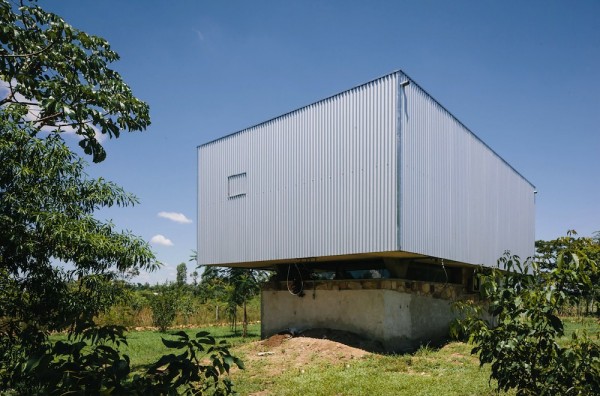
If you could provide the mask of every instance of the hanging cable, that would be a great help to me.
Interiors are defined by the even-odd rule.
[[[448,285],[449,281],[449,279],[447,271],[444,264],[444,260],[442,257],[441,262],[441,264],[445,274],[446,280],[445,285],[444,283],[444,288]]]
[[[302,297],[303,293],[304,285],[304,281],[303,281],[301,272],[296,263],[294,263],[294,266],[298,275],[298,282],[299,290],[295,292],[296,286],[296,280],[295,278],[292,284],[292,287],[290,287],[290,274],[291,264],[288,264],[288,268],[286,280],[286,284],[288,292],[293,295],[296,296]]]

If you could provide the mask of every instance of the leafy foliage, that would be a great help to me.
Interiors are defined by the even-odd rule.
[[[78,328],[80,323],[90,323],[96,315],[109,307],[119,295],[119,289],[113,281],[123,272],[136,268],[153,269],[158,265],[146,242],[126,232],[116,232],[111,224],[98,221],[93,216],[93,211],[100,206],[127,206],[136,203],[135,198],[113,184],[100,179],[88,180],[83,172],[84,162],[70,150],[58,135],[51,135],[44,139],[35,137],[35,130],[27,126],[20,126],[2,116],[6,113],[1,111],[0,117],[0,196],[0,266],[3,272],[0,293],[0,336],[12,341],[1,350],[2,365],[13,366],[12,359],[5,360],[5,353],[14,358],[18,355],[22,357],[38,350],[49,332]],[[74,269],[66,270],[53,264],[58,261],[71,264]],[[21,351],[15,356],[15,347]]]
[[[231,367],[244,368],[242,361],[231,355],[227,344],[223,341],[217,344],[214,338],[206,332],[199,332],[193,340],[184,332],[173,333],[174,339],[162,339],[163,344],[168,348],[178,351],[161,357],[144,372],[132,373],[129,356],[120,353],[117,348],[123,344],[127,344],[123,328],[116,326],[97,327],[88,327],[77,335],[48,346],[44,352],[34,355],[17,367],[15,372],[21,375],[14,389],[22,394],[124,394],[139,395],[180,394],[201,395],[205,394],[224,395],[233,393],[232,383],[222,374],[228,374]]]
[[[162,332],[166,332],[167,328],[172,324],[176,316],[178,302],[177,295],[173,289],[167,286],[163,286],[159,291],[151,300],[153,323]]]
[[[598,231],[593,238],[585,237],[576,237],[577,233],[573,230],[567,231],[567,236],[548,241],[539,240],[535,243],[537,254],[537,259],[542,270],[552,270],[556,269],[558,256],[568,254],[567,250],[576,250],[579,254],[583,253],[587,258],[597,263],[600,263],[600,234]],[[565,291],[569,297],[567,303],[570,305],[576,305],[579,310],[580,305],[584,305],[586,314],[591,314],[596,307],[596,314],[600,313],[597,306],[600,293],[600,272],[596,271],[589,274],[590,278],[590,285],[575,284],[566,286]],[[563,260],[568,259],[568,257],[563,257]]]
[[[182,262],[176,267],[176,283],[179,287],[183,287],[186,284],[187,280],[187,268],[186,264]]]
[[[156,297],[156,293],[161,293],[165,285],[157,285],[129,284],[125,283],[124,287],[126,290],[124,298],[120,298],[108,311],[100,314],[95,320],[98,324],[122,325],[129,328],[136,327],[154,327],[151,301]],[[212,324],[225,324],[229,319],[227,309],[227,302],[221,299],[203,299],[200,293],[201,289],[188,284],[186,288],[180,289],[175,288],[177,295],[176,307],[177,313],[174,321],[168,326],[196,326],[200,327]],[[256,295],[247,302],[247,317],[249,324],[260,319],[260,296]],[[237,322],[242,324],[243,318],[243,310],[239,308]],[[173,283],[167,286],[173,287]]]
[[[591,276],[599,271],[595,263],[577,249],[577,244],[567,244],[565,249],[558,254],[555,268],[549,271],[542,271],[538,263],[529,261],[522,262],[517,256],[504,255],[499,261],[499,268],[481,269],[479,273],[481,296],[486,305],[463,303],[458,304],[465,317],[453,326],[453,332],[457,334],[463,332],[469,336],[469,341],[476,345],[471,352],[479,355],[481,365],[491,364],[491,378],[498,380],[498,388],[503,390],[516,389],[518,395],[591,395],[600,394],[600,345],[583,334],[574,333],[569,346],[558,345],[557,338],[564,334],[563,324],[558,315],[558,309],[569,299],[569,291],[576,287],[582,289],[591,287]]]
[[[111,223],[97,220],[93,215],[96,210],[103,207],[135,205],[138,200],[118,186],[103,179],[89,179],[84,171],[86,163],[64,143],[62,132],[75,132],[81,139],[79,144],[95,163],[104,160],[107,155],[98,138],[101,133],[117,138],[122,130],[135,131],[145,129],[150,123],[147,105],[134,96],[118,74],[107,66],[119,58],[104,39],[86,34],[72,27],[58,16],[47,12],[31,1],[12,2],[0,0],[0,352],[0,388],[21,394],[90,394],[105,393],[172,394],[181,385],[194,392],[214,387],[217,393],[230,392],[230,386],[216,387],[218,376],[228,370],[233,359],[224,346],[210,346],[211,364],[195,368],[196,351],[212,339],[202,334],[199,340],[184,339],[185,352],[155,367],[155,371],[131,378],[128,358],[117,350],[126,340],[120,327],[95,326],[94,319],[121,298],[124,289],[118,280],[142,269],[151,270],[159,266],[147,243],[128,232],[117,232]],[[69,335],[69,341],[50,342],[49,333],[65,330]],[[206,383],[194,384],[202,379],[197,370],[204,370]]]
[[[169,348],[185,349],[184,353],[177,355],[173,354],[165,355],[148,369],[148,373],[159,379],[158,383],[164,384],[164,391],[168,391],[172,385],[186,387],[186,394],[208,394],[223,395],[232,393],[232,383],[226,378],[222,380],[221,375],[227,373],[234,365],[241,369],[245,368],[243,362],[238,358],[231,355],[228,349],[228,346],[224,340],[217,344],[212,336],[207,332],[200,332],[196,334],[196,339],[190,339],[185,332],[181,331],[173,334],[179,338],[174,341],[163,339],[163,344]],[[203,355],[199,355],[198,352],[206,352],[209,361],[205,364],[202,360]]]
[[[0,80],[5,83],[8,94],[0,100],[0,107],[12,107],[11,118],[22,125],[32,122],[36,129],[70,130],[81,136],[80,146],[98,162],[104,160],[106,154],[97,137],[97,133],[107,134],[111,137],[119,137],[121,130],[137,131],[144,130],[150,123],[148,105],[135,97],[116,71],[109,68],[109,64],[119,59],[106,40],[83,32],[71,26],[58,16],[45,11],[37,5],[23,1],[18,8],[6,0],[0,0]]]
[[[227,304],[227,309],[232,327],[235,332],[237,324],[237,311],[238,307],[242,307],[243,311],[242,328],[242,333],[245,338],[248,324],[247,315],[247,304],[249,300],[260,292],[260,284],[267,279],[265,271],[259,271],[250,269],[238,268],[225,268],[210,266],[205,266],[201,281],[199,286],[201,295],[205,299],[223,299]]]

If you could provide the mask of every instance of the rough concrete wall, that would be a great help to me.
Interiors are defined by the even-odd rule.
[[[385,304],[386,310],[383,343],[387,350],[396,351],[409,350],[429,342],[438,342],[448,336],[449,324],[455,317],[450,306],[450,301],[426,296],[390,291],[384,291],[387,298]]]
[[[359,291],[355,290],[346,290],[344,291],[316,291],[314,300],[311,292],[302,298],[293,295],[286,291],[263,291],[262,298],[262,316],[261,327],[263,338],[289,328],[304,330],[310,328],[329,328],[354,332],[360,334],[366,334],[375,338],[384,338],[383,324],[384,318],[383,312],[384,304],[384,297],[380,290]]]
[[[400,351],[415,348],[421,343],[438,340],[447,336],[449,323],[454,317],[449,300],[434,297],[425,293],[384,289],[355,289],[325,290],[321,288],[314,291],[308,289],[305,296],[301,298],[291,294],[286,290],[262,290],[262,320],[261,325],[262,337],[265,338],[284,330],[292,328],[299,330],[314,328],[328,328],[349,331],[381,341],[385,348],[391,351]]]

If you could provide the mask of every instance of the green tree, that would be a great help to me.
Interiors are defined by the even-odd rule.
[[[176,268],[176,284],[178,287],[182,287],[186,285],[187,279],[187,268],[186,264],[182,262]]]
[[[165,332],[175,319],[177,312],[178,292],[168,285],[165,285],[160,288],[158,294],[151,299],[151,304],[153,323],[161,332]]]
[[[102,161],[106,154],[97,137],[97,133],[107,134],[111,137],[118,137],[123,130],[138,131],[145,129],[150,123],[148,105],[135,97],[117,72],[110,68],[109,64],[119,59],[119,55],[113,51],[107,41],[74,28],[57,15],[45,11],[34,3],[22,1],[19,7],[6,0],[0,0],[0,78],[6,85],[7,95],[0,100],[0,108],[15,107],[20,111],[4,114],[20,125],[31,124],[37,131],[45,127],[59,131],[72,130],[82,138],[79,144],[87,154],[91,154],[94,162]]]
[[[535,242],[537,257],[541,270],[550,271],[557,269],[557,261],[560,255],[566,255],[563,260],[568,259],[569,252],[575,250],[596,263],[600,262],[600,233],[596,232],[593,237],[578,237],[574,230],[569,230],[566,236],[547,241],[539,240]],[[586,314],[590,314],[597,304],[598,297],[600,294],[600,273],[591,273],[591,285],[584,285],[580,283],[569,284],[564,286],[565,292],[569,297],[566,302],[570,306],[577,305],[578,314],[582,305]]]
[[[80,327],[93,322],[95,316],[112,305],[121,289],[113,281],[123,272],[134,268],[153,269],[158,265],[146,242],[126,232],[117,232],[111,224],[101,222],[93,217],[93,211],[100,206],[129,206],[136,202],[135,198],[118,187],[101,179],[91,180],[84,176],[84,162],[71,151],[58,135],[54,134],[43,139],[34,137],[36,130],[26,126],[17,127],[14,122],[5,118],[2,110],[0,117],[0,216],[2,226],[0,230],[0,265],[6,272],[7,289],[14,291],[0,297],[3,303],[0,307],[1,335],[15,341],[11,346],[20,350],[19,355],[24,357],[35,351],[50,331],[76,330]],[[55,266],[56,262],[69,263],[74,269],[68,270]]]
[[[568,346],[560,346],[556,339],[564,335],[563,324],[558,315],[559,308],[567,302],[573,285],[583,288],[591,288],[592,278],[598,271],[597,264],[580,250],[578,240],[563,240],[565,248],[557,253],[555,267],[549,270],[543,269],[541,264],[536,262],[521,262],[517,256],[504,255],[499,261],[499,268],[483,268],[479,273],[481,296],[486,305],[461,303],[457,304],[466,316],[453,327],[454,334],[465,333],[475,345],[473,353],[478,354],[481,365],[491,364],[491,377],[498,381],[498,388],[503,390],[516,389],[518,395],[600,395],[600,345],[583,334],[574,333]]]
[[[232,327],[235,333],[237,326],[238,307],[242,307],[242,337],[247,336],[247,302],[260,292],[260,284],[266,280],[266,272],[249,269],[239,268],[230,268],[211,266],[204,266],[204,270],[199,287],[201,296],[205,299],[220,300],[224,301],[227,305],[227,309]]]
[[[228,299],[230,309],[232,312],[232,319],[234,323],[234,330],[237,317],[237,307],[241,306],[243,310],[242,317],[242,336],[246,338],[247,334],[248,321],[247,314],[247,302],[253,297],[257,295],[260,291],[260,277],[262,273],[248,269],[236,268],[229,268],[229,285],[231,286]]]
[[[199,282],[196,293],[203,304],[210,302],[214,304],[215,314],[215,319],[218,323],[220,320],[220,310],[221,304],[227,304],[227,282],[225,278],[225,274],[217,267],[209,266],[205,266],[202,273],[200,282]]]
[[[128,232],[118,232],[111,223],[94,219],[94,212],[101,207],[134,205],[138,200],[118,186],[103,179],[89,179],[84,172],[85,162],[64,142],[62,132],[73,131],[81,138],[79,146],[97,162],[104,160],[106,154],[97,137],[101,133],[117,138],[121,131],[144,130],[150,123],[147,105],[133,96],[130,89],[116,72],[107,66],[119,57],[104,40],[73,28],[58,16],[45,11],[33,2],[23,0],[19,3],[0,0],[0,388],[22,394],[169,393],[182,383],[202,381],[197,367],[191,360],[202,342],[181,337],[181,346],[189,347],[185,355],[166,357],[157,363],[163,374],[149,372],[143,376],[131,378],[128,358],[115,349],[125,341],[122,328],[94,325],[95,317],[112,305],[122,289],[114,280],[139,270],[153,270],[158,264],[147,243]],[[232,364],[239,364],[229,356],[228,350],[212,349],[217,355],[203,379],[216,378]],[[49,340],[50,332],[68,330],[68,340],[54,343]],[[135,387],[121,393],[120,385]],[[186,366],[187,374],[180,372]]]

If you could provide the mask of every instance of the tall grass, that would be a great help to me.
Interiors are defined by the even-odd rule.
[[[192,308],[189,314],[178,312],[174,321],[171,326],[176,327],[197,327],[229,324],[230,320],[226,304],[222,302],[212,301],[202,302],[199,300],[194,300],[191,306]],[[134,310],[129,304],[122,303],[112,306],[109,311],[100,315],[97,319],[97,323],[102,324],[121,325],[131,329],[136,328],[148,328],[153,327],[152,311],[148,303]],[[248,302],[247,309],[249,322],[256,322],[260,321],[260,296],[257,296]],[[241,327],[242,319],[242,309],[238,307],[237,314],[237,323]]]

